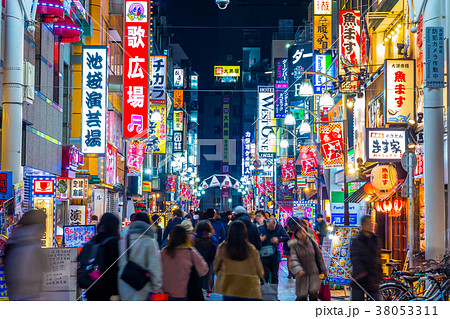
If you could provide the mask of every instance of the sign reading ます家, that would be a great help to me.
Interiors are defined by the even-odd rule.
[[[406,149],[406,134],[405,130],[383,129],[367,129],[366,131],[367,143],[366,147],[367,153],[367,161],[400,161],[402,156]]]
[[[415,99],[415,62],[411,59],[398,59],[396,60],[385,60],[385,94],[386,116],[386,123],[407,124],[409,119],[414,119]]]

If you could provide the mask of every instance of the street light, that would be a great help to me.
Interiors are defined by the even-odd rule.
[[[296,121],[294,115],[293,116],[292,112],[288,112],[286,116],[284,122],[285,125],[295,125]]]
[[[333,107],[334,105],[334,100],[330,93],[327,91],[326,91],[321,95],[319,103],[320,108],[321,107]]]
[[[289,147],[289,143],[286,139],[282,139],[280,143],[280,147],[284,149],[287,149]]]
[[[314,95],[314,90],[312,84],[309,79],[305,79],[300,85],[299,94],[301,97],[310,97]]]
[[[304,120],[303,120],[300,127],[300,134],[309,134],[311,132],[311,128],[308,122]]]
[[[161,115],[157,109],[155,109],[151,115],[151,121],[154,122],[161,122],[162,119]]]

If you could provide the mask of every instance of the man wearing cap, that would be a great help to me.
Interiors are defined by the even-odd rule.
[[[242,206],[237,206],[234,208],[235,220],[243,221],[247,228],[248,241],[255,246],[256,249],[259,250],[261,249],[261,241],[259,232],[257,227],[256,224],[252,223],[249,218],[248,215],[247,210]]]

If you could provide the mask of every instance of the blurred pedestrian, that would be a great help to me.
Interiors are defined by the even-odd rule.
[[[158,243],[156,239],[157,235],[150,223],[150,219],[146,213],[138,213],[135,220],[131,224],[127,236],[119,241],[119,247],[120,253],[118,279],[118,288],[121,300],[132,301],[140,301],[149,300],[149,295],[162,292],[162,275],[161,262]],[[121,277],[128,261],[134,262],[145,270],[150,274],[150,279],[142,289],[137,290],[127,283]]]
[[[46,268],[46,262],[44,253],[41,247],[41,239],[44,235],[46,224],[46,214],[40,210],[30,210],[25,212],[13,230],[5,248],[4,266],[5,278],[6,284],[8,288],[8,294],[9,300],[13,301],[26,300],[24,301],[41,300],[41,296],[43,279],[43,274]]]
[[[249,219],[253,224],[255,220],[255,214],[254,213],[250,213],[248,215]]]
[[[214,230],[212,226],[208,220],[203,220],[198,223],[195,229],[195,247],[200,254],[208,265],[209,269],[208,273],[202,277],[202,287],[207,294],[211,293],[213,289],[214,281],[213,262],[215,257],[217,248],[219,244],[217,240],[214,236]]]
[[[200,219],[200,217],[202,213],[201,211],[195,211],[192,218],[192,224],[195,229],[196,225]]]
[[[320,287],[320,274],[328,275],[326,269],[322,254],[316,241],[309,236],[304,226],[298,225],[293,229],[294,237],[289,243],[291,250],[291,270],[296,279],[296,301],[304,301],[308,300],[308,295],[310,301],[317,301]]]
[[[125,237],[127,234],[129,230],[129,228],[132,222],[134,221],[137,214],[136,213],[132,213],[130,216],[130,223],[122,229],[121,233],[121,237]]]
[[[110,213],[105,213],[101,218],[98,227],[98,234],[92,238],[91,242],[96,245],[101,245],[99,252],[101,249],[101,265],[99,265],[101,275],[95,283],[86,290],[86,298],[90,301],[107,301],[111,300],[111,297],[118,295],[117,279],[118,273],[118,266],[116,262],[118,258],[118,246],[120,221],[116,216]],[[82,250],[87,249],[88,245],[85,245]],[[79,258],[83,255],[83,251],[81,251]]]
[[[183,219],[183,214],[182,210],[177,208],[178,209],[174,209],[173,214],[173,219],[170,221],[168,223],[164,230],[162,240],[165,241],[173,228],[177,225],[181,224],[181,223]]]
[[[91,222],[90,220],[90,225],[94,225],[97,226],[98,224],[98,216],[93,214],[92,214],[90,218]]]
[[[373,225],[371,216],[366,215],[361,218],[361,231],[356,238],[352,240],[350,248],[350,254],[351,262],[353,266],[351,288],[352,286],[351,297],[351,301],[361,301],[365,300],[365,294],[368,300],[372,300],[379,301],[381,298],[379,287],[382,277],[381,254],[378,237],[377,235],[373,233]]]
[[[257,250],[261,250],[261,241],[259,232],[257,226],[249,220],[247,213],[247,210],[242,206],[237,206],[234,208],[235,220],[239,220],[243,222],[245,225],[247,229],[248,241],[253,245],[254,245]]]
[[[281,253],[278,245],[289,240],[289,238],[286,232],[282,226],[278,224],[274,218],[269,218],[265,225],[259,227],[258,229],[260,233],[261,242],[262,246],[260,253],[265,272],[264,278],[267,283],[278,284],[278,278],[279,264],[281,261]]]
[[[209,221],[214,229],[215,235],[214,235],[219,243],[223,242],[225,240],[226,234],[225,229],[222,223],[221,222],[214,219],[216,212],[214,209],[210,208],[206,210],[206,216]]]
[[[192,247],[193,246],[195,245],[195,236],[194,229],[192,225],[192,222],[188,219],[186,219],[182,221],[180,225],[184,227],[186,229],[188,236],[189,241]]]
[[[322,214],[318,213],[320,214],[317,214],[316,221],[314,226],[314,230],[318,237],[320,246],[322,246],[323,242],[323,240],[327,235],[328,230],[327,229],[327,223],[324,219]]]
[[[167,246],[161,251],[161,257],[163,272],[163,289],[169,296],[169,300],[175,301],[182,300],[187,300],[188,292],[188,284],[190,277],[192,267],[194,266],[200,278],[208,273],[208,266],[196,249],[191,246],[186,229],[180,225],[175,225],[171,232]]]
[[[224,301],[236,301],[255,300],[262,299],[260,281],[264,274],[264,270],[260,260],[258,251],[253,245],[248,242],[247,229],[244,223],[240,219],[231,223],[228,231],[226,241],[220,244],[214,263],[214,271],[217,275],[214,291],[224,296]]]
[[[230,222],[231,224],[232,213],[231,211],[221,212],[221,221],[224,227],[226,233],[227,233]]]
[[[319,244],[319,238],[317,234],[316,234],[312,228],[308,218],[307,217],[303,217],[300,221],[300,225],[304,227],[306,230],[308,235],[312,238]]]
[[[154,236],[158,243],[158,247],[161,247],[162,243],[162,229],[160,225],[158,223],[160,216],[157,214],[153,214],[151,220],[152,218],[152,225],[156,236]]]

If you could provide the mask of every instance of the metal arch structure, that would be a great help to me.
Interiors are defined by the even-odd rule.
[[[207,189],[208,188],[219,187],[224,187],[233,188],[237,190],[238,190],[241,185],[243,185],[240,181],[230,175],[226,174],[214,174],[198,183],[198,189],[203,190]],[[220,184],[214,186],[210,186],[210,184],[214,177],[218,180]],[[222,185],[226,178],[227,177],[228,177],[232,183],[230,184],[232,185],[228,186]],[[200,186],[206,182],[208,184],[207,188],[203,188],[204,187]],[[238,188],[234,187],[238,184]]]

